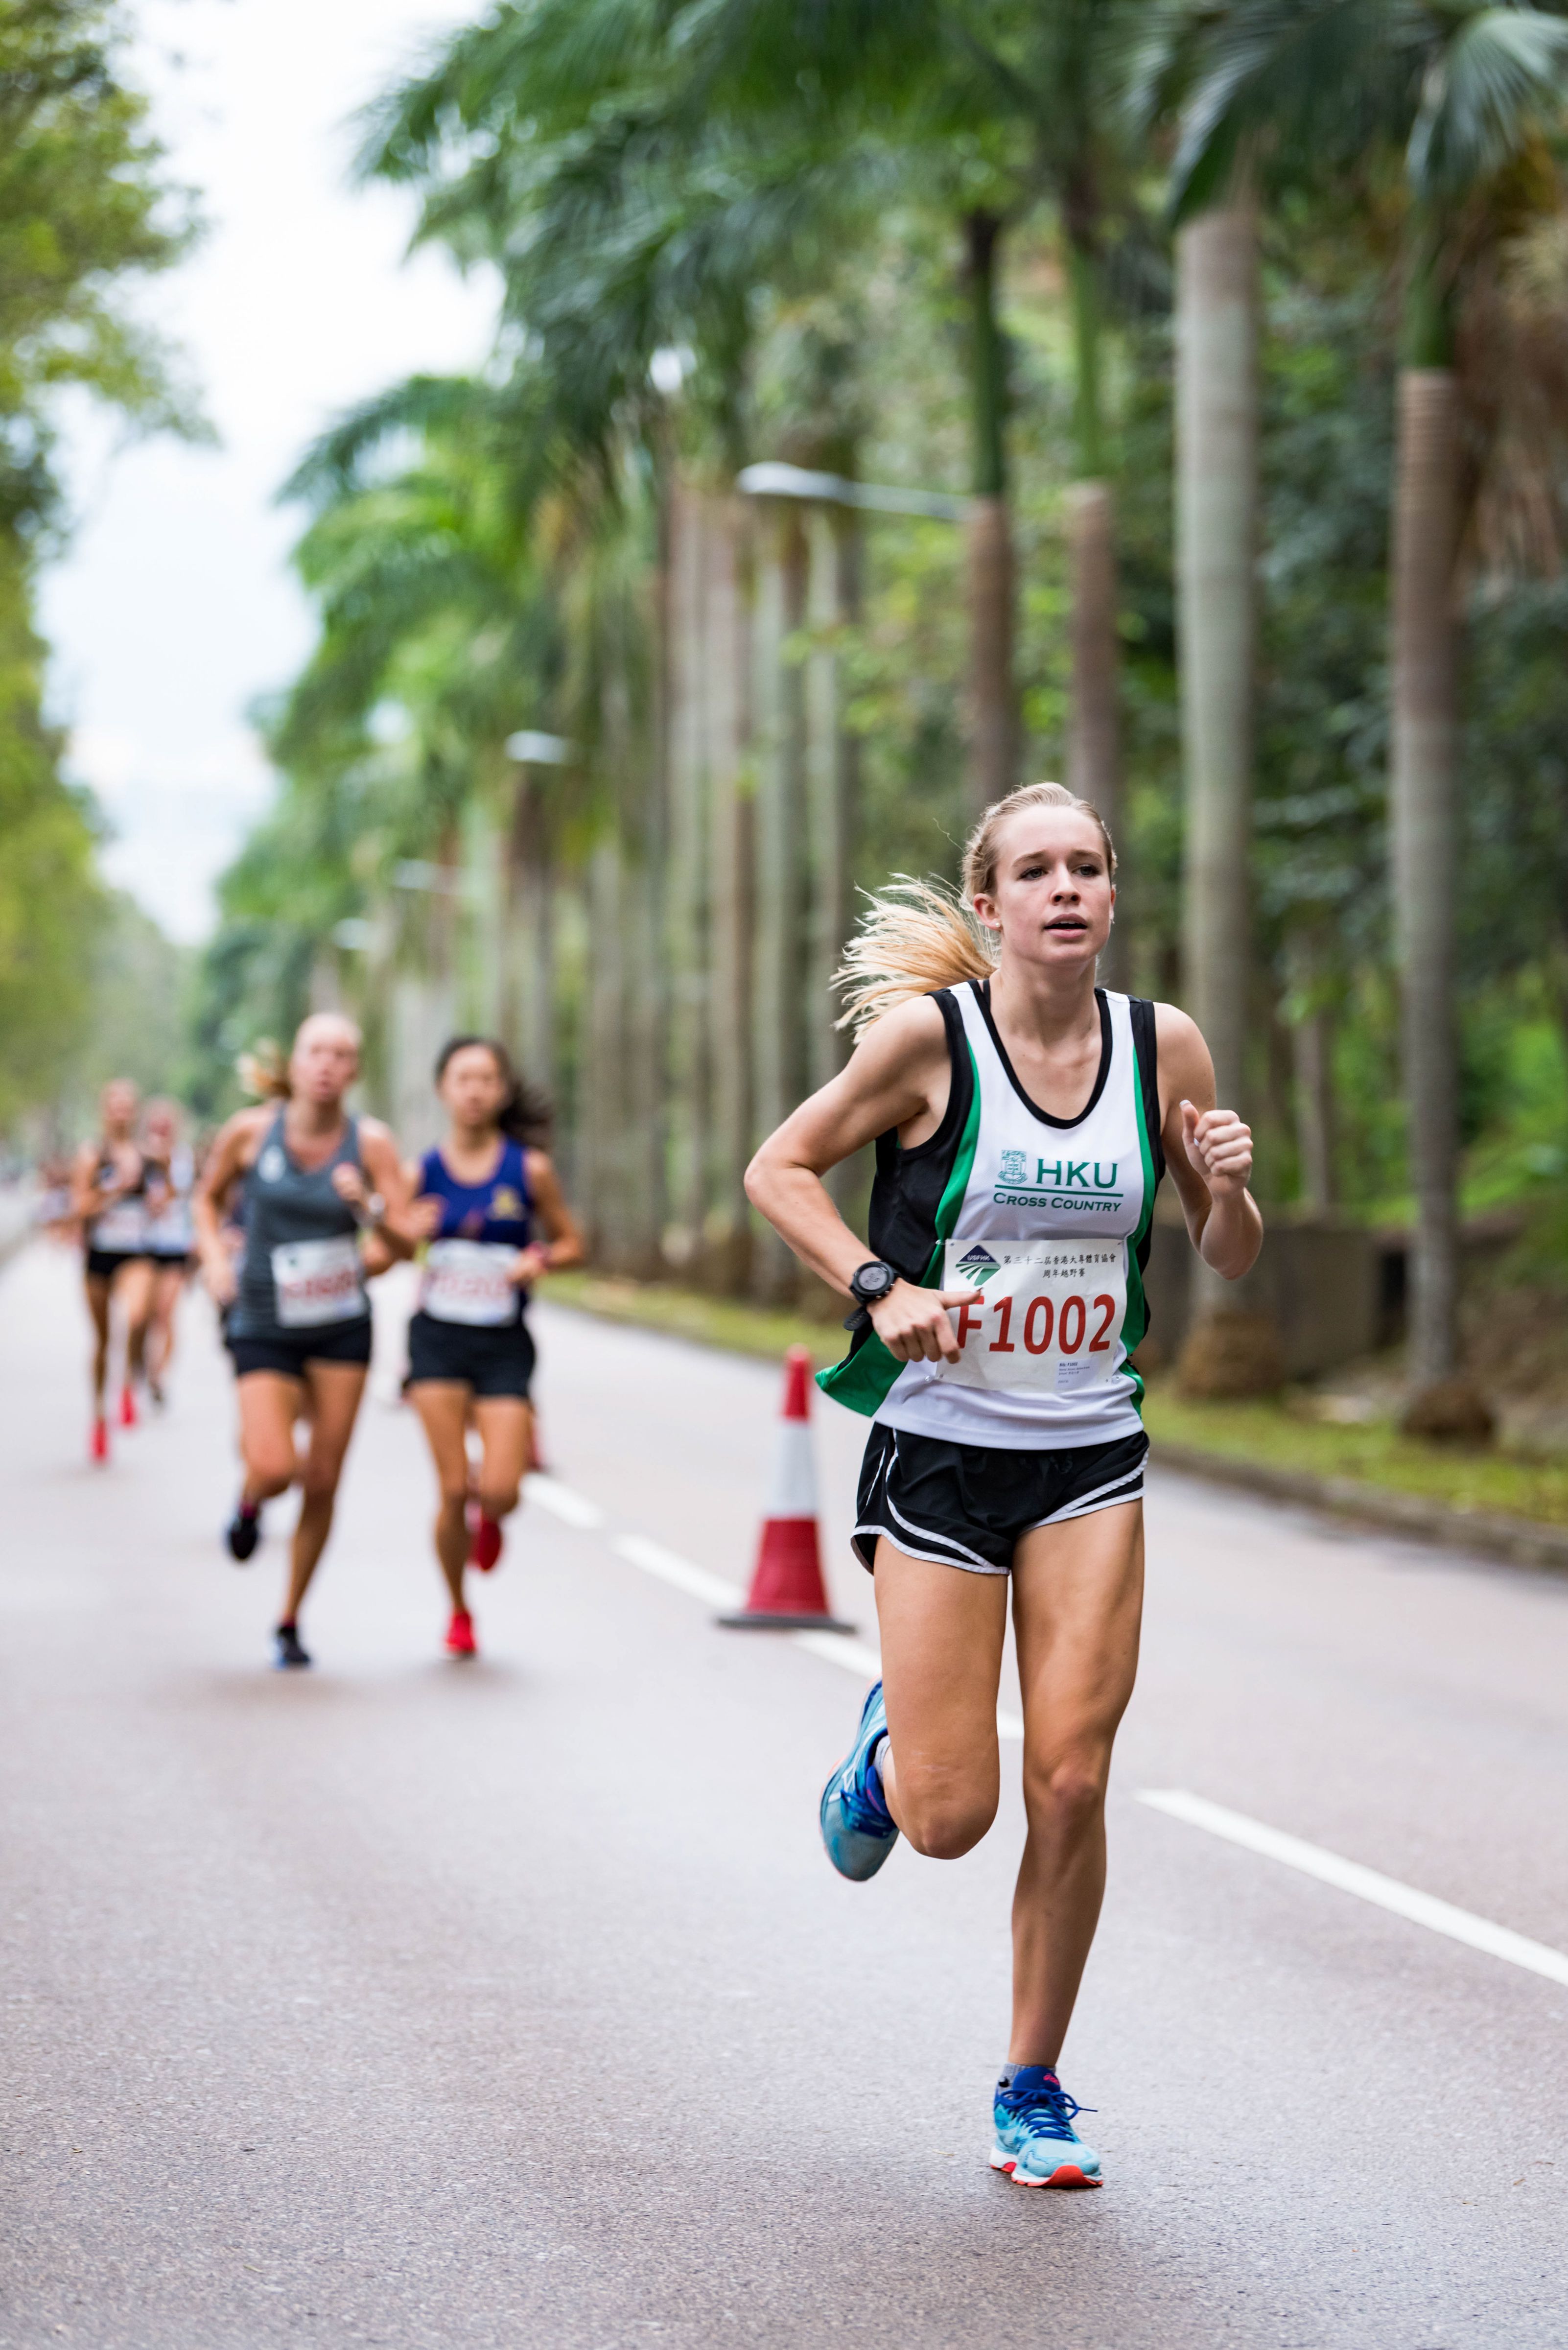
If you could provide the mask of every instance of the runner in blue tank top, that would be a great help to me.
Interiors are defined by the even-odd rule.
[[[393,1138],[384,1125],[347,1113],[343,1097],[358,1076],[360,1041],[357,1025],[337,1014],[317,1014],[298,1029],[286,1068],[259,1072],[256,1086],[273,1097],[230,1118],[209,1152],[192,1205],[203,1279],[221,1312],[236,1375],[244,1482],[224,1537],[232,1557],[244,1564],[255,1553],[263,1503],[298,1482],[301,1492],[285,1608],[275,1633],[280,1667],[305,1668],[312,1661],[299,1637],[298,1614],[331,1527],[337,1485],[365,1386],[371,1351],[371,1316],[365,1282],[412,1247],[398,1219],[408,1205],[408,1190]],[[243,1184],[245,1246],[237,1265],[223,1222],[233,1194]],[[310,1431],[303,1458],[296,1449],[296,1426],[303,1419]]]
[[[1035,785],[990,807],[966,847],[961,900],[907,886],[878,899],[848,955],[852,1008],[864,1033],[847,1066],[766,1142],[747,1175],[748,1194],[807,1265],[856,1303],[851,1352],[821,1383],[871,1420],[853,1539],[875,1579],[884,1675],[867,1697],[853,1747],[823,1792],[820,1824],[830,1859],[846,1877],[868,1879],[902,1834],[924,1856],[960,1856],[992,1825],[1001,1783],[996,1712],[1010,1584],[1025,1724],[1023,1789],[1028,1833],[1014,1899],[1012,2043],[993,2095],[993,2166],[1025,2186],[1099,2184],[1100,2158],[1077,2135],[1056,2067],[1098,1918],[1105,1880],[1104,1800],[1114,1737],[1134,1684],[1143,1586],[1141,1382],[1131,1360],[1148,1323],[1142,1280],[1156,1187],[1168,1166],[1194,1245],[1216,1274],[1239,1279],[1257,1258],[1262,1224],[1249,1191],[1251,1137],[1233,1111],[1215,1107],[1213,1070],[1201,1035],[1185,1014],[1096,987],[1114,908],[1115,850],[1096,811],[1056,785]],[[873,1140],[877,1158],[867,1251],[838,1216],[822,1177]]]
[[[440,1486],[434,1547],[452,1602],[446,1648],[457,1657],[477,1653],[464,1586],[465,1567],[491,1570],[501,1555],[503,1521],[515,1508],[530,1451],[535,1347],[524,1315],[529,1285],[540,1274],[581,1261],[582,1243],[550,1159],[537,1143],[548,1124],[545,1107],[530,1099],[501,1044],[480,1036],[458,1036],[445,1045],[435,1067],[436,1086],[450,1119],[447,1139],[408,1172],[417,1193],[410,1221],[425,1241],[418,1309],[410,1319],[408,1390],[427,1433]],[[471,1422],[483,1448],[476,1479],[470,1471],[465,1441]]]

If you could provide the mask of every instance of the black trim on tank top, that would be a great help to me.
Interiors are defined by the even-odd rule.
[[[1101,1099],[1110,1071],[1113,1050],[1112,1026],[1106,990],[1096,987],[1095,993],[1100,1018],[1101,1051],[1097,1074],[1088,1100],[1080,1112],[1071,1118],[1057,1118],[1044,1110],[1028,1094],[1016,1073],[999,1034],[991,1006],[991,983],[988,980],[970,982],[1003,1071],[1018,1097],[1037,1120],[1056,1130],[1071,1130],[1090,1116]]]
[[[950,989],[941,989],[930,994],[942,1016],[950,1057],[950,1097],[939,1127],[924,1142],[904,1149],[894,1128],[877,1139],[876,1170],[869,1206],[867,1228],[870,1250],[908,1280],[918,1283],[923,1278],[936,1243],[936,1217],[973,1098],[974,1073],[961,1011]],[[865,1342],[865,1328],[857,1333],[850,1352]]]
[[[1162,1180],[1168,1167],[1164,1151],[1158,1076],[1158,1047],[1155,1004],[1151,1000],[1128,997],[1129,1010],[1147,1131],[1149,1139],[1156,1186]]]

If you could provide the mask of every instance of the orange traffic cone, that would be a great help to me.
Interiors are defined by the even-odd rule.
[[[717,1619],[726,1627],[773,1629],[815,1628],[851,1632],[855,1627],[831,1616],[823,1577],[817,1523],[815,1469],[809,1425],[810,1357],[806,1348],[795,1346],[786,1351],[784,1404],[772,1498],[762,1528],[755,1565],[744,1610]]]

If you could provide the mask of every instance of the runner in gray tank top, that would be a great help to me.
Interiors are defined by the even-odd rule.
[[[844,1072],[798,1109],[757,1154],[747,1192],[807,1265],[856,1303],[850,1354],[821,1383],[871,1420],[853,1542],[874,1575],[885,1678],[868,1695],[853,1747],[825,1789],[819,1814],[828,1856],[846,1877],[870,1878],[902,1835],[924,1856],[954,1858],[986,1834],[999,1802],[997,1698],[1010,1596],[1024,1714],[1023,1791],[1028,1831],[1014,1901],[1012,2038],[993,2096],[993,2166],[1024,2186],[1098,2186],[1100,2160],[1072,2126],[1078,2110],[1055,2070],[1097,1921],[1105,1878],[1104,1800],[1113,1741],[1134,1682],[1143,1593],[1141,1382],[1132,1359],[1148,1322],[1142,1280],[1156,1188],[1168,1167],[1196,1248],[1215,1274],[1235,1280],[1255,1262],[1262,1226],[1248,1190],[1251,1137],[1233,1111],[1215,1107],[1214,1073],[1201,1035],[1182,1012],[1096,987],[1115,904],[1115,850],[1096,811],[1058,785],[1038,784],[989,808],[966,847],[962,897],[906,886],[876,901],[847,961],[861,1040]],[[867,1251],[838,1216],[822,1177],[871,1141],[877,1147]]]
[[[301,1025],[286,1071],[269,1072],[265,1084],[282,1102],[241,1112],[223,1128],[210,1152],[194,1203],[198,1244],[204,1279],[219,1308],[231,1307],[226,1336],[237,1376],[244,1483],[224,1538],[234,1559],[248,1561],[259,1542],[261,1504],[297,1482],[302,1490],[285,1607],[275,1635],[279,1665],[293,1668],[311,1662],[298,1634],[298,1613],[330,1529],[337,1486],[372,1353],[367,1280],[412,1246],[396,1226],[409,1192],[395,1143],[384,1125],[347,1116],[342,1098],[358,1074],[359,1037],[355,1024],[337,1014],[317,1014]],[[238,1179],[244,1180],[244,1249],[239,1279],[222,1233],[222,1205]],[[296,1427],[303,1419],[310,1430],[303,1457],[296,1451]]]

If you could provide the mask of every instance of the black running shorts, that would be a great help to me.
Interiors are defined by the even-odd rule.
[[[248,1336],[234,1331],[231,1323],[224,1338],[238,1378],[265,1371],[303,1380],[309,1362],[325,1362],[368,1366],[371,1357],[372,1325],[369,1317],[358,1317],[351,1321],[294,1332]]]
[[[864,1566],[872,1570],[877,1539],[883,1536],[905,1555],[980,1574],[1009,1573],[1016,1544],[1024,1533],[1141,1498],[1148,1440],[1142,1430],[1110,1442],[1040,1451],[973,1446],[893,1429],[878,1422],[871,1430],[860,1477],[853,1545]]]
[[[122,1267],[143,1260],[146,1254],[144,1251],[107,1251],[90,1247],[86,1251],[85,1271],[88,1277],[111,1281]]]
[[[524,1320],[500,1327],[454,1324],[416,1311],[409,1325],[410,1367],[407,1384],[411,1387],[425,1381],[467,1385],[476,1398],[528,1399],[535,1359],[535,1344]]]

